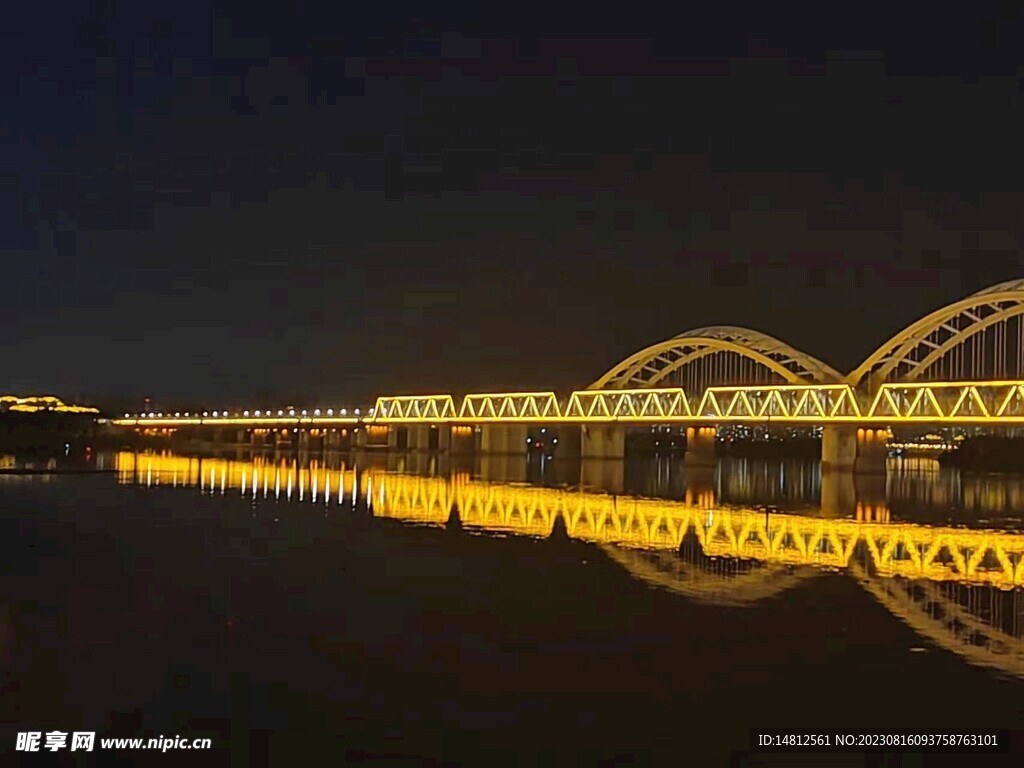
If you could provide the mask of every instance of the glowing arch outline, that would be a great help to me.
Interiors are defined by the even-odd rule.
[[[682,367],[708,355],[723,351],[734,352],[776,373],[786,382],[794,384],[821,383],[834,383],[842,381],[843,375],[820,360],[762,332],[737,326],[706,326],[690,330],[639,350],[615,365],[591,385],[587,389],[616,389],[636,387],[656,387],[664,378]],[[683,351],[681,355],[646,379],[638,378],[650,363],[673,351]]]
[[[855,369],[844,380],[856,388],[866,381],[885,381],[894,370],[911,361],[912,367],[898,381],[914,381],[933,364],[949,352],[983,330],[1016,315],[1024,315],[1024,278],[995,284],[933,311],[902,329],[877,348]],[[951,335],[938,345],[927,338],[937,330],[947,330]],[[971,322],[963,328],[948,325],[951,320],[963,317]],[[923,346],[930,348],[919,360],[911,360],[910,355]],[[982,318],[970,311],[983,307],[996,310]]]

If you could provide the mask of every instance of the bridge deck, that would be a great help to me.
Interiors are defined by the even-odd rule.
[[[1003,381],[884,383],[873,398],[865,398],[847,384],[710,387],[692,401],[681,388],[576,391],[563,401],[553,392],[467,394],[458,406],[451,394],[380,397],[369,413],[361,416],[308,416],[256,415],[249,412],[208,415],[155,414],[129,415],[111,421],[117,426],[176,427],[200,425],[254,427],[309,427],[365,424],[396,425],[418,424],[561,423],[682,424],[774,423],[819,425],[840,424],[889,425],[903,423],[1024,425],[1024,380]]]

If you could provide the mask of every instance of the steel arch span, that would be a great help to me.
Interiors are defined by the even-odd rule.
[[[965,380],[1024,378],[1024,278],[993,285],[932,312],[898,332],[866,358],[863,363],[846,377],[846,382],[856,387],[864,386],[873,391],[886,381],[908,382],[933,379]]]
[[[840,382],[843,378],[841,374],[823,362],[771,336],[755,330],[734,326],[709,326],[691,330],[638,351],[613,367],[591,385],[588,389],[629,389],[664,387],[671,383],[689,392],[700,392],[710,386],[734,384],[769,383],[811,384]]]

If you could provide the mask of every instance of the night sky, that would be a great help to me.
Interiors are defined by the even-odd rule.
[[[859,4],[700,9],[681,3],[675,18],[629,3],[573,14],[509,4],[507,12],[456,4],[337,3],[331,12],[297,1],[266,13],[261,4],[98,3],[20,4],[0,26],[0,392],[51,393],[72,398],[149,395],[161,402],[359,404],[379,394],[581,388],[640,347],[696,326],[733,323],[768,332],[846,371],[907,322],[993,282],[1024,276],[1020,245],[1024,236],[1024,13],[1007,3],[954,4],[901,18],[895,2],[876,10]]]

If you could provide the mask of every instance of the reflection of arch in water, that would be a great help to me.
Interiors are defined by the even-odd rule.
[[[1018,677],[1024,677],[1024,640],[990,624],[970,612],[943,593],[943,584],[926,581],[914,581],[898,578],[881,578],[869,576],[860,565],[851,563],[850,571],[870,593],[889,611],[913,629],[917,634],[954,653],[975,665],[997,670]],[[1023,597],[1020,590],[1014,590],[1011,599],[1015,606]],[[995,591],[994,598],[1003,599],[1005,592]],[[1019,629],[1022,622],[1014,621]]]
[[[699,602],[721,606],[747,606],[761,600],[771,598],[821,573],[809,568],[792,568],[774,564],[761,565],[756,562],[723,558],[704,563],[688,563],[675,552],[643,550],[600,544],[601,548],[609,558],[623,567],[635,578],[648,584]]]

